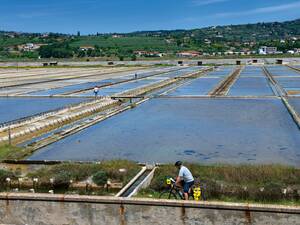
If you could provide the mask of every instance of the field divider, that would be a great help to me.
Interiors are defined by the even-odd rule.
[[[300,117],[296,110],[294,108],[289,102],[288,100],[288,96],[284,89],[282,88],[274,78],[272,74],[268,71],[268,70],[264,65],[263,70],[264,72],[270,82],[276,89],[277,93],[278,93],[280,98],[287,110],[290,115],[297,126],[300,131]]]
[[[112,96],[112,98],[121,98],[124,96],[128,98],[136,96],[140,96],[149,92],[152,91],[163,88],[164,87],[180,82],[181,80],[188,79],[195,79],[201,76],[202,76],[208,72],[213,70],[213,68],[211,67],[198,71],[194,72],[186,75],[168,79],[154,83],[150,85],[145,86],[135,89],[127,91],[125,91],[116,95]]]
[[[129,106],[121,107],[122,103],[121,98],[123,97],[118,95],[114,97],[120,100],[116,100],[112,97],[109,97],[89,102],[83,106],[77,107],[76,106],[71,109],[64,109],[59,113],[48,115],[49,117],[37,119],[34,123],[25,124],[17,126],[12,131],[12,137],[16,143],[22,143],[33,138],[38,137],[51,131],[70,123],[75,122],[75,124],[72,128],[59,133],[58,135],[50,135],[50,137],[46,138],[41,141],[39,141],[32,146],[24,150],[24,154],[19,153],[24,157],[28,155],[28,152],[32,153],[33,152],[52,143],[57,141],[104,120],[112,116],[134,107],[139,103],[133,103]],[[135,90],[131,90],[125,93],[129,97],[137,97],[141,96],[142,100],[139,102],[145,102],[151,98],[145,99],[144,94],[180,81],[180,80],[192,77],[197,77],[212,69],[207,67],[206,69],[188,74],[183,77],[172,78],[155,83],[151,85],[141,87]],[[89,116],[105,110],[106,109],[112,109],[117,106],[121,106],[116,110],[109,113],[104,116],[103,115],[97,116],[83,124],[76,124],[76,122]],[[5,131],[0,138],[0,142],[8,141],[8,136]]]
[[[105,84],[97,86],[100,88],[107,87],[111,86],[125,83],[130,82],[147,78],[164,74],[177,71],[183,70],[185,68],[176,68],[172,70],[159,72],[157,73],[142,77],[133,78],[126,80],[116,82],[112,83]],[[83,92],[90,91],[88,90],[93,90],[93,88],[86,88],[84,89],[78,90],[64,93],[59,95],[60,96],[64,96],[68,95],[77,94]],[[58,95],[53,95],[56,96]]]
[[[228,76],[223,80],[211,91],[210,91],[208,95],[209,95],[212,97],[216,97],[223,96],[227,95],[231,87],[236,81],[239,78],[240,74],[244,67],[239,66]]]
[[[0,134],[0,143],[10,140],[7,134],[9,128],[11,132],[11,139],[18,143],[22,142],[29,138],[31,139],[37,135],[39,136],[45,131],[50,131],[63,125],[95,113],[114,106],[115,106],[121,103],[116,100],[109,98],[105,98],[94,101],[91,101],[84,104],[80,104],[69,108],[65,108],[61,110],[47,114],[19,124],[10,125],[9,127],[2,128]]]
[[[135,71],[139,68],[126,68],[126,70],[122,69],[124,70],[109,71],[104,73],[95,73],[79,76],[75,76],[67,78],[59,78],[47,80],[32,82],[30,82],[18,84],[4,86],[0,86],[0,90],[5,88],[14,87],[19,87],[28,85],[37,84],[47,83],[61,81],[70,80],[89,77],[99,76],[111,74],[123,72],[126,72]],[[140,68],[141,70],[143,69],[141,68]]]
[[[149,100],[151,98],[143,96],[139,96],[146,93],[158,89],[156,88],[161,88],[161,86],[168,86],[169,82],[166,83],[165,80],[151,85],[148,85],[149,87],[144,86],[141,88],[136,92],[132,90],[130,90],[129,96],[116,96],[112,96],[111,99],[116,99],[121,100],[125,98],[127,102],[127,100],[133,98],[141,98],[141,100],[137,102],[133,103],[133,105],[124,106],[124,107],[120,106],[121,108],[111,111],[113,112],[108,113],[105,115],[97,116],[90,118],[89,122],[80,125],[75,125],[71,128],[60,133],[56,135],[53,135],[44,139],[33,144],[29,147],[31,153],[39,149],[47,146],[51,144],[67,137],[96,124],[109,118],[141,104]],[[210,70],[211,70],[211,68],[207,68],[209,69],[202,70],[199,72],[189,74],[188,76],[194,76],[197,74],[202,74]],[[171,83],[180,81],[177,79],[173,78],[171,79]],[[132,91],[133,92],[137,95],[132,95]]]
[[[300,76],[300,68],[297,68],[287,64],[286,66],[285,64],[285,66],[294,71],[298,72]]]

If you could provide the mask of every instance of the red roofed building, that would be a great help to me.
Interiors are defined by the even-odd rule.
[[[202,53],[198,51],[182,51],[184,52],[180,52],[176,54],[178,58],[179,57],[196,57],[202,55]]]

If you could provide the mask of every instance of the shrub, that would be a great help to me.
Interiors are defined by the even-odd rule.
[[[200,184],[204,187],[205,196],[209,199],[222,199],[223,197],[227,198],[244,200],[267,201],[277,201],[285,199],[296,199],[298,195],[296,193],[300,184],[300,169],[292,167],[279,165],[208,165],[192,164],[186,163],[185,165],[191,170],[196,180],[200,180]],[[167,176],[177,176],[178,172],[172,165],[164,165],[156,170],[154,178],[151,183],[150,188],[155,191],[160,192],[164,187],[164,181]],[[290,190],[286,195],[282,194],[282,190],[289,187]]]
[[[66,171],[61,171],[56,175],[54,177],[54,181],[53,185],[55,189],[67,189],[69,187],[70,183],[70,179],[72,179],[72,176],[70,172]]]
[[[140,169],[140,166],[133,162],[125,160],[113,160],[111,161],[104,161],[100,163],[95,164],[85,163],[84,164],[78,163],[67,163],[54,165],[50,166],[46,166],[31,173],[26,176],[33,178],[39,178],[40,183],[45,186],[49,185],[49,179],[56,178],[56,186],[63,186],[67,187],[69,184],[62,181],[69,181],[71,178],[74,182],[83,181],[95,174],[99,171],[105,171],[108,177],[114,181],[127,183],[130,180],[137,174]],[[121,172],[118,170],[122,168],[126,169],[126,172]]]
[[[108,174],[104,171],[98,171],[98,172],[94,174],[92,178],[93,182],[99,186],[105,185],[107,182],[108,178]]]
[[[13,175],[15,174],[9,171],[0,169],[0,184],[4,183],[7,177],[12,178],[16,177]]]

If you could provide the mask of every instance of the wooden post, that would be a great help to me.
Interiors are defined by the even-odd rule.
[[[13,145],[12,144],[11,135],[11,128],[9,125],[8,130],[8,136],[9,146]]]

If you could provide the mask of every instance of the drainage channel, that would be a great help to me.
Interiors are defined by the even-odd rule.
[[[152,177],[153,179],[154,172],[156,168],[155,166],[144,166],[141,171],[117,194],[116,197],[120,197],[129,198],[135,195],[141,189],[146,187],[150,184]]]

